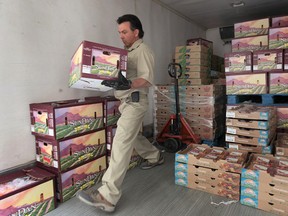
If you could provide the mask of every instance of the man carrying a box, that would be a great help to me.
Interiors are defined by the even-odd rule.
[[[149,169],[164,163],[164,159],[157,148],[154,147],[140,132],[145,114],[149,108],[148,101],[148,96],[149,87],[153,85],[154,71],[154,55],[150,48],[143,42],[144,33],[141,22],[136,15],[127,14],[118,18],[117,20],[120,37],[125,47],[128,51],[128,59],[127,74],[128,84],[127,88],[120,87],[115,90],[114,94],[121,102],[119,109],[121,116],[117,123],[117,129],[113,141],[110,164],[102,179],[102,186],[95,191],[89,194],[83,191],[78,192],[78,197],[81,201],[107,212],[113,212],[117,203],[122,195],[121,187],[128,168],[132,153],[134,148],[139,155],[146,160],[141,166],[142,169]]]

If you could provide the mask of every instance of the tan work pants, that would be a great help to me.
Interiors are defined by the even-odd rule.
[[[143,136],[139,132],[143,122],[144,116],[148,108],[148,100],[146,94],[144,97],[141,95],[140,101],[136,103],[130,101],[130,99],[122,100],[118,110],[122,113],[117,123],[117,129],[113,141],[110,161],[109,166],[102,179],[102,186],[98,189],[105,199],[111,203],[116,205],[122,194],[121,187],[129,165],[132,154],[133,149],[135,148],[136,152],[143,158],[151,162],[155,162],[159,159],[160,153],[157,148],[156,148]]]

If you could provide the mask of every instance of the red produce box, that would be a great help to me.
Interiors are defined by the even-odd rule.
[[[70,100],[66,101],[59,101],[38,103],[34,103],[30,104],[30,108],[31,128],[32,134],[58,140],[60,139],[82,134],[91,131],[104,127],[104,121],[103,100],[99,100],[98,102],[92,101]]]
[[[127,50],[122,49],[102,44],[87,41],[83,41],[79,46],[77,50],[73,56],[71,61],[71,65],[69,75],[69,87],[76,88],[92,90],[101,91],[106,91],[112,89],[109,87],[100,84],[104,80],[117,79],[118,69],[125,72],[127,68],[128,52]],[[124,75],[127,73],[121,73]]]

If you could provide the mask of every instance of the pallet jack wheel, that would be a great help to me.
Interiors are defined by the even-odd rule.
[[[171,153],[175,153],[181,149],[182,143],[179,139],[171,138],[169,138],[163,142],[163,146],[166,150],[166,151]]]

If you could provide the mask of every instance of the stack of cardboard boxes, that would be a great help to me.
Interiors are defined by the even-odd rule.
[[[214,147],[212,148],[206,145],[191,144],[184,150],[175,154],[175,184],[194,189],[201,190],[210,193],[230,198],[234,200],[239,200],[240,196],[240,174],[248,155],[246,151],[234,150],[230,149],[226,150],[224,148]]]
[[[99,99],[95,101],[89,100],[82,101],[76,100],[36,103],[30,104],[31,129],[34,136],[35,134],[36,150],[36,158],[39,166],[44,169],[48,170],[56,175],[57,183],[56,187],[57,197],[60,202],[64,202],[74,196],[78,190],[87,188],[100,181],[107,167],[106,154],[106,134],[104,122],[104,101]]]
[[[239,105],[237,106],[228,106],[226,113],[226,134],[225,139],[227,143],[229,148],[245,150],[251,153],[255,153],[272,154],[274,149],[273,140],[276,134],[276,107],[258,107],[251,105]]]
[[[287,130],[286,124],[288,120],[286,116],[288,112],[287,103],[288,75],[287,70],[288,52],[287,54],[288,42],[288,27],[287,22],[288,16],[277,17],[267,18],[239,23],[234,24],[235,37],[232,41],[232,53],[225,54],[225,64],[226,80],[228,100],[230,95],[246,95],[245,100],[254,102],[255,97],[252,95],[260,95],[260,101],[261,105],[272,105],[277,106],[278,123],[277,128],[281,128]],[[266,102],[267,97],[272,101]]]
[[[175,50],[175,62],[181,65],[182,71],[182,75],[179,73],[176,74],[178,79],[179,87],[179,93],[180,111],[194,132],[197,135],[208,144],[215,145],[217,139],[224,134],[225,116],[224,117],[226,100],[224,85],[211,84],[211,68],[213,49],[213,42],[201,38],[187,39],[186,46],[177,46]],[[162,131],[169,119],[171,114],[176,113],[175,100],[175,87],[173,86],[174,78],[172,84],[166,85],[157,85],[155,91],[154,96],[156,108],[155,109],[155,120],[154,124],[155,131],[154,135],[156,135]],[[214,72],[213,78],[221,78],[221,71],[224,67],[224,59],[216,56],[214,56],[213,66]]]
[[[213,50],[213,42],[200,38],[196,39],[191,39],[187,40],[187,46],[177,46],[175,49],[175,62],[180,64],[182,68],[182,74],[179,78],[179,85],[195,85],[210,84],[211,82],[210,72],[211,68],[211,61]]]
[[[180,111],[191,128],[203,141],[210,141],[208,144],[220,137],[221,134],[224,134],[225,128],[225,115],[223,115],[225,108],[225,97],[223,97],[225,90],[224,86],[211,84],[211,85],[180,86],[179,87],[179,93]],[[169,119],[171,114],[175,113],[175,90],[173,85],[158,85],[154,94],[156,108],[155,109],[155,118],[154,122],[155,126],[155,134],[160,133],[165,126]]]
[[[283,215],[283,216],[288,214],[288,209],[287,205],[288,199],[288,192],[287,188],[288,184],[288,158],[276,158],[270,155],[266,155],[252,154],[250,157],[248,162],[245,167],[242,171],[241,176],[241,197],[240,202],[243,204],[270,212],[279,215]]]

